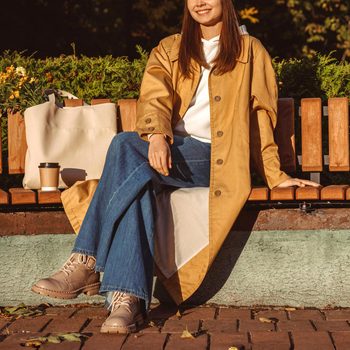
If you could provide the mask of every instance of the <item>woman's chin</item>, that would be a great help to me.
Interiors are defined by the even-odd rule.
[[[204,16],[199,18],[194,18],[196,22],[203,26],[210,27],[210,26],[214,26],[221,21],[219,20],[221,19],[205,18]]]

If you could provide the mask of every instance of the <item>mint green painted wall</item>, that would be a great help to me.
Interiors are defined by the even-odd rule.
[[[210,301],[217,303],[226,303],[239,306],[264,305],[304,307],[350,307],[350,230],[337,231],[322,230],[318,231],[266,231],[252,232],[226,283]],[[229,256],[235,248],[233,242],[225,242],[221,256]],[[217,263],[219,269],[227,263],[219,256]],[[243,236],[247,233],[235,232],[232,233]]]
[[[320,231],[254,231],[250,234],[246,232],[232,232],[213,267],[209,280],[205,282],[195,299],[200,300],[205,295],[214,294],[209,301],[214,303],[240,306],[263,305],[305,307],[350,307],[350,230],[333,231],[324,230]],[[39,235],[37,236],[18,236],[0,237],[0,305],[13,305],[23,302],[27,304],[37,304],[43,302],[57,303],[62,304],[61,300],[42,297],[29,291],[31,284],[40,278],[47,276],[60,267],[70,254],[75,235]],[[103,302],[102,297],[96,298],[78,298],[76,302],[96,301]],[[219,279],[224,284],[222,288],[213,287]],[[232,267],[234,260],[236,264]]]
[[[70,255],[75,237],[74,235],[51,234],[49,235],[17,236],[10,236],[0,237],[0,305],[16,305],[22,302],[28,305],[40,304],[48,302],[54,304],[71,304],[75,302],[81,303],[90,302],[99,302],[104,301],[102,297],[93,298],[83,297],[65,302],[61,300],[44,297],[30,291],[31,285],[40,278],[46,277],[61,267]]]

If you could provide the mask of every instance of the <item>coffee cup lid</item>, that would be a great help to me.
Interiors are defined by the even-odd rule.
[[[60,167],[59,163],[47,162],[42,162],[44,163],[39,163],[41,164],[37,167],[42,168],[56,168]]]

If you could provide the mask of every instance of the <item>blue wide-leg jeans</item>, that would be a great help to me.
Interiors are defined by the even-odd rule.
[[[107,153],[104,169],[100,180],[76,240],[73,251],[96,257],[96,271],[104,271],[100,292],[119,291],[131,294],[145,300],[147,307],[152,296],[153,273],[154,235],[156,211],[155,196],[166,187],[184,188],[195,187],[209,187],[210,167],[210,143],[201,142],[191,137],[174,135],[174,142],[171,146],[172,166],[169,172],[169,176],[163,176],[151,167],[148,160],[148,153],[149,143],[141,139],[136,132],[123,132],[114,137]]]

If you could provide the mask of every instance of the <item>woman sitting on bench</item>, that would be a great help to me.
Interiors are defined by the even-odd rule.
[[[277,90],[274,72],[269,55],[259,40],[250,36],[240,29],[232,0],[187,0],[185,5],[182,32],[163,39],[151,53],[144,75],[137,107],[137,132],[120,133],[114,139],[109,148],[103,173],[82,225],[71,256],[59,271],[50,277],[39,281],[32,287],[33,291],[47,296],[66,299],[75,298],[81,293],[89,295],[113,291],[110,315],[102,326],[101,333],[125,333],[133,331],[144,322],[152,294],[154,259],[155,195],[168,186],[175,188],[209,187],[209,244],[205,247],[171,277],[163,279],[167,289],[177,303],[184,301],[199,287],[251,191],[250,163],[251,159],[270,188],[292,186],[319,185],[310,181],[290,177],[280,169],[278,150],[273,138],[273,129],[276,124]],[[105,271],[100,286],[99,271]]]

